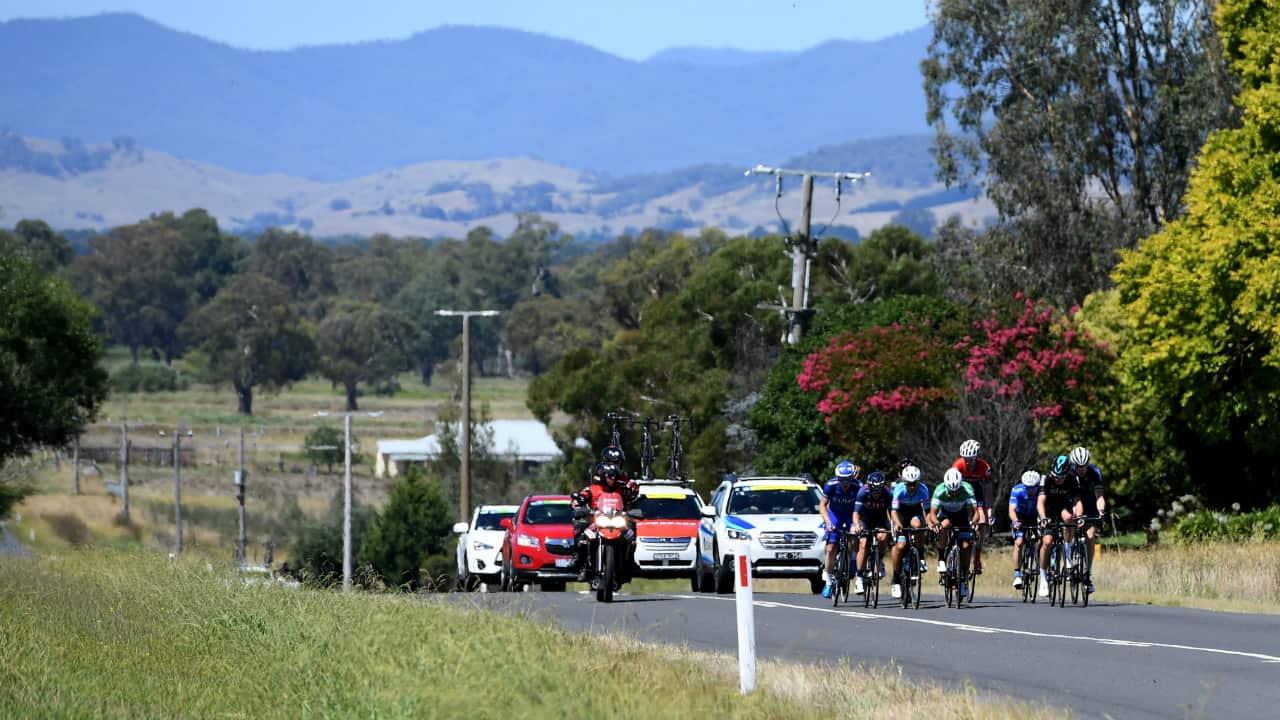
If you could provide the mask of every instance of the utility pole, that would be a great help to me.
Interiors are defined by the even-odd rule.
[[[463,371],[460,466],[460,516],[462,521],[470,521],[470,457],[471,451],[470,424],[470,376],[471,368],[469,342],[470,330],[470,320],[471,316],[490,317],[500,315],[499,311],[487,310],[480,311],[435,310],[437,316],[461,316],[463,320],[463,335],[462,358]]]
[[[127,523],[130,519],[129,500],[129,481],[128,476],[129,442],[127,432],[127,423],[122,421],[121,426],[122,433],[121,452],[121,486],[122,508],[120,516],[123,521]]]
[[[350,592],[352,587],[352,510],[353,490],[352,486],[351,427],[351,419],[353,414],[360,414],[375,418],[381,416],[382,411],[356,413],[350,412],[340,413],[344,418],[344,505],[343,528],[343,592]],[[322,411],[314,414],[318,417],[329,417],[331,413]],[[315,446],[315,449],[329,449],[329,446]]]
[[[246,484],[247,479],[244,464],[244,430],[242,426],[239,431],[238,469],[235,474],[235,480],[238,490],[238,501],[239,535],[237,551],[237,564],[243,564],[246,560],[246,529],[245,506]]]
[[[788,320],[787,344],[795,345],[799,343],[809,316],[812,312],[809,306],[809,278],[812,259],[816,253],[816,245],[810,237],[810,227],[814,177],[833,178],[836,182],[836,200],[838,205],[844,181],[856,182],[870,176],[870,173],[845,172],[822,172],[776,168],[758,165],[746,171],[745,175],[766,174],[775,176],[777,197],[781,197],[783,177],[788,175],[802,177],[802,209],[800,223],[796,236],[787,238],[787,245],[793,260],[792,279],[792,297],[790,306],[761,306],[784,311]]]
[[[181,554],[183,542],[181,491],[181,431],[175,428],[174,437],[174,448],[175,492],[175,556]]]

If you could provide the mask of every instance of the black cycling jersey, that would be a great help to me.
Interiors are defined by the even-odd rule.
[[[1074,477],[1068,476],[1060,485],[1052,478],[1045,479],[1040,491],[1045,498],[1046,515],[1051,520],[1058,519],[1062,511],[1073,509],[1075,504],[1081,497],[1080,486]]]

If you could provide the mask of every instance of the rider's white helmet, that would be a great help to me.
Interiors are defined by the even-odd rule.
[[[920,478],[921,472],[919,468],[913,465],[909,465],[902,470],[901,478],[904,482],[911,483],[918,482]]]
[[[976,439],[968,439],[961,444],[959,450],[961,458],[969,459],[977,457],[980,450],[980,445]]]
[[[1073,449],[1070,454],[1070,459],[1073,464],[1077,466],[1082,466],[1086,465],[1090,462],[1091,456],[1090,452],[1087,448],[1080,446]]]
[[[1036,470],[1027,470],[1021,477],[1021,481],[1024,486],[1028,488],[1032,488],[1036,487],[1040,484],[1042,477]]]
[[[957,491],[963,483],[962,475],[958,469],[951,467],[944,473],[943,480],[944,485],[948,491],[953,492]]]

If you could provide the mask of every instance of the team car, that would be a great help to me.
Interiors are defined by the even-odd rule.
[[[636,506],[642,510],[644,518],[636,522],[636,541],[634,560],[637,576],[667,578],[688,576],[698,590],[696,575],[699,525],[705,513],[710,515],[711,511],[693,490],[678,482],[654,481],[640,483]]]
[[[454,525],[453,530],[459,535],[457,547],[457,587],[469,591],[478,585],[484,590],[499,583],[503,556],[502,551],[506,531],[501,524],[501,519],[513,517],[519,506],[514,505],[480,505],[474,512],[470,523],[461,522]]]
[[[503,547],[500,587],[505,591],[519,591],[536,582],[542,591],[564,591],[566,582],[576,580],[577,575],[573,528],[573,513],[570,497],[566,495],[530,495],[523,500],[515,516],[501,520],[501,524],[506,530]]]
[[[712,495],[710,504],[715,511],[713,516],[702,520],[699,535],[699,551],[694,583],[701,592],[729,593],[733,586],[733,546],[740,541],[748,541],[753,576],[773,578],[804,578],[809,580],[811,592],[818,593],[823,589],[822,573],[825,556],[825,522],[819,511],[821,492],[817,484],[803,477],[737,477],[730,474]]]

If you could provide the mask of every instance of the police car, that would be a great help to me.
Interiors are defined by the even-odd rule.
[[[825,525],[819,510],[821,492],[816,483],[804,477],[737,477],[730,474],[713,493],[710,504],[714,509],[714,516],[702,520],[699,535],[699,550],[694,584],[703,592],[729,593],[733,587],[733,548],[739,541],[749,542],[753,576],[773,578],[807,578],[812,592],[821,592],[823,585],[821,574],[825,557]]]
[[[637,575],[645,577],[690,577],[697,591],[696,566],[699,527],[704,514],[711,512],[693,490],[678,482],[657,480],[639,483],[639,496],[635,505],[643,511],[643,519],[636,521],[636,543],[634,557]]]

